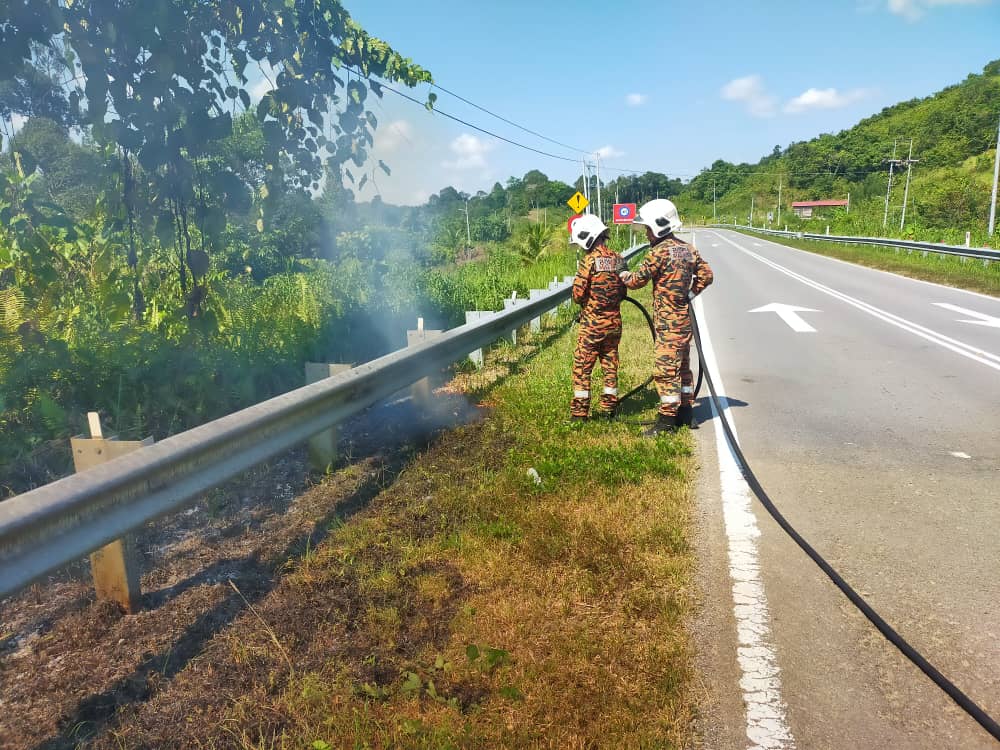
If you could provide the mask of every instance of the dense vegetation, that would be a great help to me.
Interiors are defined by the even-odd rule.
[[[170,2],[115,10],[98,0],[65,4],[47,0],[17,0],[0,23],[0,402],[0,496],[67,471],[66,436],[83,431],[86,410],[99,410],[111,430],[124,436],[169,434],[301,384],[303,360],[362,361],[399,346],[418,313],[441,325],[460,321],[464,307],[499,307],[498,298],[573,270],[573,255],[552,243],[553,230],[569,212],[537,226],[520,215],[529,206],[522,194],[548,178],[512,180],[499,205],[476,205],[472,217],[477,249],[454,231],[456,191],[448,190],[420,209],[355,203],[349,183],[362,187],[370,177],[368,153],[378,121],[365,105],[370,93],[381,94],[377,78],[410,85],[431,79],[428,73],[359,28],[337,2],[276,3],[260,0],[220,3]],[[260,74],[272,85],[257,104],[250,99],[250,76]],[[478,274],[456,267],[456,260],[488,257]],[[540,255],[547,259],[532,276],[522,269]]]
[[[389,173],[392,166],[368,158],[378,120],[366,105],[381,79],[412,86],[431,75],[358,27],[337,2],[246,0],[218,4],[179,0],[107,14],[108,3],[16,0],[0,26],[0,429],[0,497],[67,471],[66,436],[83,431],[85,411],[99,410],[111,430],[123,436],[165,436],[301,384],[304,360],[361,362],[400,346],[418,314],[435,327],[461,323],[466,309],[500,309],[503,299],[573,271],[574,253],[565,246],[566,198],[584,182],[564,183],[535,170],[471,196],[447,186],[420,207],[354,200],[377,169]],[[992,63],[984,73],[927,99],[898,104],[844,132],[777,149],[757,165],[717,163],[686,185],[661,173],[626,175],[603,184],[605,203],[673,196],[691,220],[710,215],[713,182],[721,217],[744,216],[752,194],[764,211],[780,177],[786,206],[792,199],[852,195],[852,213],[824,216],[837,229],[879,234],[886,177],[881,163],[893,138],[914,137],[918,164],[908,211],[908,232],[957,241],[966,227],[983,234],[995,114],[989,106],[1000,97],[1000,63]],[[270,87],[257,102],[251,99],[251,81],[263,77]]]
[[[747,222],[752,196],[756,207],[754,222],[759,226],[771,210],[777,223],[778,184],[782,185],[781,223],[792,227],[830,225],[834,232],[898,236],[906,177],[896,170],[886,230],[883,224],[889,158],[897,141],[896,158],[906,158],[912,137],[914,159],[919,159],[913,170],[903,236],[958,242],[969,230],[978,244],[985,243],[997,126],[1000,115],[1000,60],[989,63],[980,75],[969,75],[964,81],[929,97],[896,104],[836,135],[824,134],[811,140],[776,148],[754,165],[718,161],[687,184],[679,200],[682,208],[695,217],[711,219],[714,184],[719,220]],[[851,212],[841,209],[826,212],[809,222],[798,221],[789,208],[792,201],[831,198],[844,199],[850,193]]]

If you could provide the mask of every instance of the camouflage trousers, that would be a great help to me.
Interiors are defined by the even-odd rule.
[[[571,416],[587,416],[590,404],[590,387],[594,365],[599,359],[603,375],[603,390],[599,403],[602,411],[611,411],[617,406],[617,395],[619,356],[618,349],[621,337],[621,328],[595,328],[581,326],[577,344],[574,354],[573,375],[573,385],[574,393],[571,405]]]
[[[679,330],[657,330],[655,349],[654,381],[660,400],[658,413],[670,417],[676,416],[679,406],[689,406],[693,404],[694,384],[693,374],[690,367],[690,349],[692,334],[690,327]]]

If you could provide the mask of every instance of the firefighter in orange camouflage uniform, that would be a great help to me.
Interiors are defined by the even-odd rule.
[[[629,289],[639,288],[653,280],[653,314],[656,332],[654,380],[660,399],[657,420],[645,434],[653,436],[685,426],[693,426],[693,377],[690,367],[690,347],[692,331],[688,302],[713,282],[712,270],[693,245],[684,242],[673,235],[682,225],[675,205],[667,199],[657,199],[646,203],[641,207],[633,224],[645,226],[650,248],[646,257],[634,272],[622,272],[621,279]]]
[[[587,253],[580,263],[572,287],[572,299],[582,307],[579,319],[579,335],[574,355],[573,378],[574,395],[571,404],[571,421],[587,420],[590,403],[591,376],[595,363],[599,359],[603,373],[603,390],[600,400],[600,409],[604,416],[611,416],[617,404],[617,389],[619,357],[618,350],[622,329],[620,305],[627,292],[619,274],[627,267],[620,255],[606,246],[608,228],[597,216],[586,214],[572,221],[570,241],[583,249]]]

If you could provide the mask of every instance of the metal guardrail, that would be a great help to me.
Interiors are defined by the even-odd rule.
[[[483,320],[451,329],[421,345],[393,352],[343,373],[281,395],[168,438],[104,464],[0,502],[0,598],[12,594],[42,576],[80,558],[148,522],[188,505],[207,490],[281,453],[425,377],[439,371],[569,300],[571,284],[565,283],[533,300],[526,301]],[[636,245],[623,254],[628,260],[638,255],[646,246]]]
[[[863,244],[893,247],[961,257],[980,259],[986,261],[1000,261],[1000,250],[984,249],[944,244],[884,238],[856,237],[798,232],[792,232],[740,225],[724,224],[710,224],[714,228],[724,228],[741,230],[769,235],[801,239],[817,240],[853,244]]]

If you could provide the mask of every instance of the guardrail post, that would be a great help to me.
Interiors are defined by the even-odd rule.
[[[563,284],[572,285],[576,275],[569,275],[563,277]],[[573,301],[571,295],[563,304],[564,306],[569,307],[573,306]]]
[[[128,613],[136,613],[141,607],[141,593],[138,558],[132,537],[126,536],[108,544],[90,555],[91,571],[97,598],[115,602]],[[70,438],[75,472],[81,472],[143,447],[153,445],[153,438],[149,437],[141,441],[119,441],[114,436],[104,439],[98,414],[94,411],[87,414],[91,437],[77,436]]]
[[[326,472],[336,459],[336,451],[338,439],[338,431],[335,425],[311,437],[308,442],[308,453],[310,464],[315,471]],[[305,362],[305,384],[309,385],[351,369],[354,366],[350,364]]]
[[[526,303],[528,300],[518,299],[515,291],[512,295],[512,297],[504,300],[504,309],[509,310]],[[516,346],[518,329],[515,328],[511,330],[511,338],[512,344]]]
[[[496,314],[492,311],[482,311],[476,310],[474,311],[466,311],[465,318],[467,324],[477,322],[485,318]],[[474,364],[477,368],[481,369],[484,365],[483,349],[481,348],[469,353],[468,357]]]
[[[541,316],[534,318],[530,321],[529,329],[531,333],[540,333],[541,329]],[[529,301],[537,299],[546,294],[546,290],[538,289],[529,289]]]
[[[419,345],[430,339],[440,336],[443,332],[439,330],[424,329],[424,320],[421,316],[417,322],[417,330],[407,330],[407,348]],[[432,386],[430,376],[426,376],[411,385],[411,395],[414,402],[428,404],[431,400]]]

